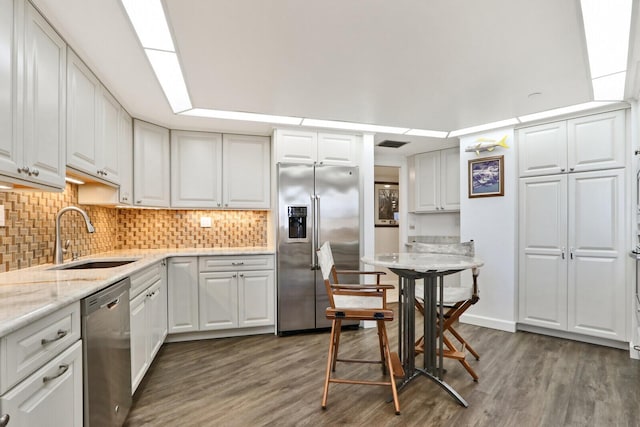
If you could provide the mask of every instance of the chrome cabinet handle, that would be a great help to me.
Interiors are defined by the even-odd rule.
[[[22,166],[24,167],[18,168],[18,172],[21,173],[29,173],[30,168],[26,166]]]
[[[244,262],[232,262],[232,266],[237,266],[244,265]]]
[[[570,248],[570,259],[573,260],[574,258],[574,248]]]
[[[44,339],[46,338],[41,339],[41,345],[43,346],[57,341],[63,338],[68,334],[68,330],[58,330],[55,338],[51,339]]]
[[[561,258],[564,259],[565,259],[565,249],[563,246],[561,249]]]
[[[565,172],[565,168],[561,168],[560,170],[561,172]]]
[[[573,170],[576,168],[572,167],[568,169],[571,171],[575,171]]]
[[[30,175],[38,176],[39,174],[39,170],[34,168],[29,174]]]
[[[10,419],[10,415],[9,414],[5,414],[0,417],[0,427],[6,427],[8,424]]]
[[[237,276],[237,274],[235,273],[231,276],[234,278],[238,277]]]
[[[141,204],[142,202],[142,200],[138,200],[137,199],[136,204]]]
[[[244,277],[244,274],[241,273],[239,276],[242,278]]]
[[[43,379],[43,383],[47,384],[46,383],[51,381],[63,375],[69,369],[69,365],[67,364],[61,364],[63,365],[59,365],[58,371],[55,375],[51,376],[45,376]]]

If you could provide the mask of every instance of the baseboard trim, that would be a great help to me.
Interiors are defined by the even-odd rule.
[[[233,329],[213,331],[188,332],[169,334],[164,341],[168,343],[174,342],[178,342],[198,340],[220,338],[265,334],[275,334],[275,326],[270,326],[256,327],[237,329]]]
[[[542,327],[523,324],[517,324],[517,330],[522,331],[531,332],[554,337],[572,340],[582,342],[625,350],[629,349],[629,343],[625,341],[618,341],[604,338],[578,334],[566,331],[562,331],[543,328]]]
[[[460,318],[460,322],[483,327],[509,332],[516,332],[516,321],[507,321],[505,320],[470,314],[463,314]]]

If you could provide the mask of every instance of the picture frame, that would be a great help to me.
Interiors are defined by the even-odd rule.
[[[468,197],[472,198],[487,197],[504,196],[504,156],[495,156],[468,160]]]
[[[374,182],[375,215],[375,219],[374,223],[375,227],[399,227],[399,215],[398,211],[399,207],[399,190],[398,183],[392,182]]]

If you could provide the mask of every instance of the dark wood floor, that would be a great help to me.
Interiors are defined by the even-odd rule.
[[[481,354],[480,362],[470,357],[470,362],[481,378],[477,384],[455,360],[445,360],[446,379],[470,404],[466,409],[458,405],[441,389],[426,378],[418,378],[400,393],[401,415],[395,416],[392,404],[386,403],[389,388],[338,384],[331,385],[327,410],[322,410],[320,406],[329,333],[316,333],[283,337],[268,335],[165,344],[134,397],[134,404],[127,421],[127,426],[308,426],[331,425],[380,426],[519,426],[640,426],[640,361],[629,359],[629,352],[523,332],[515,334],[461,324],[459,328]],[[376,353],[377,337],[374,329],[343,332],[342,354]],[[380,376],[380,369],[376,364],[357,368],[359,375]],[[396,348],[396,327],[394,323],[389,328],[392,347]],[[340,372],[355,367],[350,364],[337,367]]]

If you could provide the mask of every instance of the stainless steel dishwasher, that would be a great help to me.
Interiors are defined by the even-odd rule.
[[[100,427],[105,426],[123,426],[132,403],[131,390],[130,325],[129,297],[130,279],[126,278],[84,299],[81,304],[83,348],[84,400],[84,426]]]

